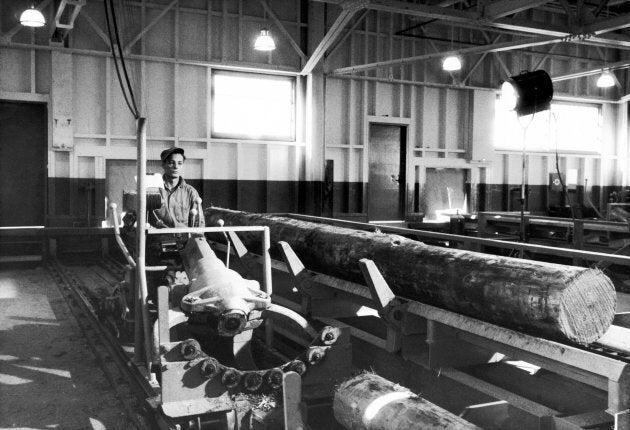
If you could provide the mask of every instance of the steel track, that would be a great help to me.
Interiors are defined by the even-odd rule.
[[[72,272],[63,266],[58,260],[54,259],[46,263],[46,269],[54,280],[73,314],[90,348],[124,408],[127,415],[136,428],[142,430],[156,427],[156,411],[146,403],[147,399],[154,397],[157,393],[137,367],[123,350],[117,339],[98,319],[92,306],[82,291],[81,283]]]

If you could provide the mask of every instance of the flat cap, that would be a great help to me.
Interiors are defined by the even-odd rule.
[[[185,157],[184,153],[184,149],[179,147],[174,147],[166,149],[165,150],[161,152],[160,159],[161,157],[162,162],[165,162],[168,158],[170,156],[173,154],[178,153]]]

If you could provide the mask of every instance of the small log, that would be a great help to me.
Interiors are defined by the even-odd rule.
[[[272,242],[284,241],[289,243],[308,269],[362,284],[365,284],[358,263],[363,257],[373,260],[396,295],[439,307],[498,325],[545,338],[582,344],[592,343],[605,333],[614,318],[616,296],[613,282],[599,270],[497,256],[469,251],[432,246],[396,235],[368,232],[302,221],[284,217],[247,213],[209,207],[206,212],[207,221],[222,219],[226,225],[253,225],[269,227]],[[258,234],[238,233],[248,249],[257,252],[261,249],[260,238]]]
[[[341,384],[335,393],[333,403],[333,411],[335,419],[348,430],[398,430],[402,429],[411,430],[446,429],[478,429],[478,427],[440,407],[414,394],[409,390],[372,373],[363,373]]]

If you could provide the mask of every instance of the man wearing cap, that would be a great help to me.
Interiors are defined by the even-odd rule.
[[[187,184],[181,175],[186,157],[182,148],[174,147],[163,150],[160,156],[162,161],[164,188],[159,189],[162,203],[160,208],[152,211],[150,215],[150,221],[155,227],[162,228],[170,228],[189,227],[189,220],[191,209],[196,208],[195,202],[199,199],[199,195],[195,188]],[[198,216],[198,227],[205,227],[204,211],[200,210]]]

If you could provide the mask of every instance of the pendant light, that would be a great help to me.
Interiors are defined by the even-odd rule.
[[[461,61],[459,57],[455,55],[451,55],[446,57],[443,61],[442,66],[444,71],[458,71],[460,70],[462,66]]]
[[[20,16],[20,21],[21,25],[31,27],[41,27],[45,25],[45,19],[42,13],[37,9],[35,9],[33,5],[28,9],[24,10]]]
[[[596,82],[597,87],[602,88],[607,88],[611,87],[615,85],[615,81],[613,73],[608,69],[609,70],[603,70],[601,75],[599,77]]]
[[[453,54],[448,56],[443,60],[442,65],[443,70],[448,72],[459,71],[462,66],[459,56]],[[453,23],[451,23],[451,51],[453,50],[453,46],[454,30]]]
[[[596,86],[600,88],[609,88],[615,86],[615,78],[613,74],[610,69],[606,68],[607,63],[608,59],[607,53],[609,52],[607,46],[604,51],[604,68],[601,75],[598,78],[596,82]],[[607,5],[607,19],[610,18],[609,5]]]
[[[273,39],[270,35],[268,29],[262,29],[259,36],[257,38],[254,45],[254,49],[261,51],[271,51],[276,48],[275,43]]]
[[[257,38],[254,44],[254,49],[260,51],[270,51],[275,50],[276,46],[274,41],[269,32],[268,28],[264,28],[260,31],[260,35]],[[267,15],[266,2],[263,6],[263,20],[267,23]]]

